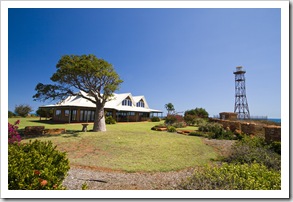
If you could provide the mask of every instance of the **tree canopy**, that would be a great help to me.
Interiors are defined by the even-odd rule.
[[[174,105],[172,103],[168,103],[164,105],[166,106],[165,107],[167,111],[168,115],[173,114],[175,111]]]
[[[196,108],[194,109],[193,109],[185,111],[184,116],[191,115],[195,116],[199,118],[208,118],[209,115],[207,111],[203,108]]]
[[[15,108],[14,112],[18,115],[22,117],[24,117],[28,116],[29,113],[33,111],[31,106],[24,104],[19,104],[21,105],[17,105]]]
[[[32,97],[36,100],[44,101],[47,100],[58,100],[63,99],[71,95],[78,95],[96,104],[96,112],[93,131],[106,131],[104,112],[104,106],[105,104],[115,91],[119,89],[119,85],[123,82],[115,71],[112,65],[103,59],[98,59],[95,55],[89,54],[91,55],[66,55],[61,57],[56,66],[57,70],[50,78],[55,84],[47,84],[37,83],[35,90],[38,92]],[[85,93],[75,92],[78,90]]]

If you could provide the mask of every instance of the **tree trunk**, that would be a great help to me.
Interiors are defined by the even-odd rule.
[[[102,132],[106,131],[106,126],[104,112],[104,106],[97,104],[95,112],[95,118],[94,122],[93,131],[96,132],[100,131]]]

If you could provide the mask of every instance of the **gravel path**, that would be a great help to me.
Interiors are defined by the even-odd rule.
[[[88,185],[88,189],[93,190],[170,190],[175,189],[178,184],[192,174],[195,168],[190,168],[179,171],[163,172],[142,172],[130,173],[119,171],[115,171],[108,169],[94,168],[75,166],[71,166],[71,168],[66,179],[63,181],[63,185],[70,190],[80,190],[84,182]],[[227,140],[210,140],[203,137],[202,142],[213,147],[214,147],[215,151],[222,156],[226,156],[230,153],[231,147],[235,141]]]
[[[165,172],[156,172],[152,173],[144,172],[132,173],[128,173],[116,171],[101,171],[74,167],[70,169],[70,170],[66,179],[64,180],[63,185],[68,189],[72,190],[76,190],[81,189],[83,183],[86,183],[88,185],[88,189],[93,190],[170,190],[174,189],[179,182],[192,174],[194,169],[190,168],[179,171]]]

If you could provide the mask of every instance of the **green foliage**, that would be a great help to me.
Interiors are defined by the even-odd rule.
[[[214,139],[227,139],[229,140],[236,139],[236,136],[229,130],[225,130],[221,124],[213,122],[203,122],[199,125],[199,129],[198,130],[202,132],[207,132],[209,138]]]
[[[184,121],[185,121],[187,125],[195,125],[196,121],[194,121],[198,118],[196,117],[198,116],[187,114],[185,115],[184,116]]]
[[[9,111],[8,112],[8,118],[11,118],[15,116],[15,114],[13,112]]]
[[[88,186],[86,182],[82,184],[82,190],[88,190]]]
[[[53,110],[51,109],[39,108],[36,112],[37,115],[41,117],[52,117],[53,115]]]
[[[64,189],[62,182],[67,174],[67,172],[69,169],[69,161],[67,158],[65,153],[56,150],[56,146],[53,146],[52,142],[43,142],[36,140],[35,141],[23,144],[9,144],[8,151],[8,188],[11,190],[37,190]]]
[[[208,137],[208,134],[204,132],[198,131],[193,131],[189,133],[189,136],[195,136],[204,137]]]
[[[197,108],[193,109],[185,111],[184,116],[184,117],[188,115],[189,115],[199,118],[208,118],[209,115],[207,111],[203,108]]]
[[[260,164],[255,163],[251,164],[231,164],[223,163],[223,165],[214,167],[206,166],[203,170],[195,171],[193,175],[179,185],[179,189],[190,190],[281,190],[281,176],[280,172],[271,170]]]
[[[106,125],[107,124],[116,124],[116,120],[111,116],[109,116],[105,118]]]
[[[176,122],[171,125],[174,126],[176,128],[182,128],[186,127],[186,123],[183,121],[179,122]]]
[[[275,152],[271,150],[271,146],[267,144],[263,138],[253,137],[255,138],[253,138],[246,136],[241,140],[239,141],[234,145],[233,146],[231,156],[227,157],[225,161],[235,163],[246,163],[251,164],[255,162],[258,163],[262,164],[271,169],[278,170],[282,169],[281,168],[281,156]]]
[[[160,122],[160,118],[158,117],[152,117],[151,120],[153,122]]]
[[[29,116],[28,115],[29,113],[33,111],[31,106],[24,104],[20,104],[22,105],[17,105],[15,108],[15,113],[20,116],[23,117]]]
[[[165,104],[165,107],[168,113],[168,115],[174,114],[175,110],[174,105],[171,103],[167,103],[169,104]]]
[[[63,99],[71,95],[77,95],[75,92],[76,88],[85,93],[78,93],[78,95],[91,102],[95,104],[98,112],[103,112],[104,106],[107,100],[109,100],[115,91],[119,89],[119,85],[123,82],[110,63],[91,54],[87,55],[63,55],[56,65],[57,70],[50,78],[55,84],[55,85],[38,83],[35,89],[38,92],[33,96],[34,100]],[[102,122],[101,116],[97,116],[94,122],[93,131],[105,131],[105,122]]]
[[[269,143],[269,148],[273,151],[281,155],[281,142],[277,141],[272,142],[270,145]]]
[[[173,126],[168,126],[167,131],[170,132],[176,132],[177,131],[175,127]]]

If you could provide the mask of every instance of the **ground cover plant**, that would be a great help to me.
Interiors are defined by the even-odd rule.
[[[220,166],[207,166],[198,171],[195,171],[193,175],[183,182],[178,186],[179,189],[190,190],[277,190],[281,189],[281,176],[280,172],[268,169],[266,166],[257,163],[247,164],[231,164],[225,163]]]
[[[71,165],[86,166],[91,167],[112,169],[113,170],[121,170],[129,172],[146,171],[166,171],[177,170],[209,163],[212,158],[217,158],[217,154],[212,147],[205,145],[199,137],[191,136],[184,136],[176,133],[162,132],[156,132],[149,129],[155,124],[151,122],[138,122],[136,123],[119,123],[108,126],[107,132],[80,132],[81,128],[81,124],[66,124],[61,126],[67,130],[73,130],[77,127],[76,133],[70,134],[65,134],[53,136],[38,137],[37,139],[44,141],[51,140],[59,151],[67,152]],[[25,120],[32,125],[36,125],[37,122],[30,123],[35,119]],[[40,124],[52,127],[52,125],[41,122]],[[20,128],[25,127],[25,125],[21,125]],[[23,141],[30,141],[28,139]]]
[[[233,146],[231,155],[225,159],[226,162],[233,163],[246,163],[251,164],[255,162],[265,165],[267,168],[277,170],[277,171],[281,170],[281,157],[280,153],[277,153],[281,150],[279,149],[275,149],[275,147],[279,148],[279,144],[275,142],[271,143],[267,143],[263,138],[258,137],[254,137],[244,136],[244,138],[239,141]]]

